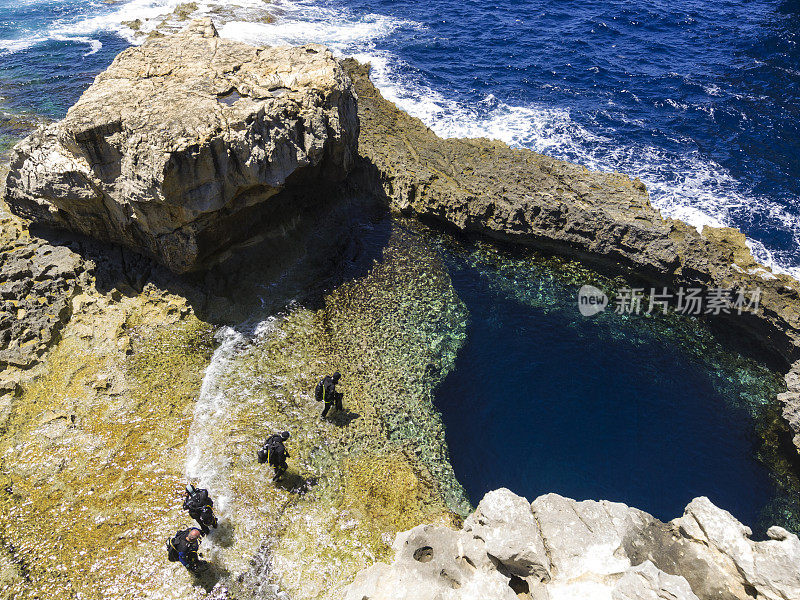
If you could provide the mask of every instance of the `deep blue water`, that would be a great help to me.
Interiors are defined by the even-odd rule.
[[[443,135],[488,136],[599,168],[643,178],[657,207],[694,225],[723,224],[739,227],[750,237],[757,258],[783,270],[800,274],[800,0],[700,1],[581,0],[568,3],[544,0],[522,2],[373,0],[285,1],[198,2],[198,14],[212,13],[223,36],[263,44],[322,41],[338,52],[373,62],[373,79],[386,95]],[[529,289],[511,276],[498,289],[484,267],[460,265],[455,258],[452,277],[473,318],[469,340],[440,396],[456,471],[475,500],[489,488],[516,482],[518,492],[532,497],[544,491],[626,501],[667,519],[678,515],[690,497],[704,493],[748,523],[790,522],[800,511],[780,488],[781,474],[769,465],[759,427],[774,380],[754,366],[723,360],[708,362],[664,331],[649,331],[650,324],[576,320],[574,312],[545,309],[572,301],[564,289],[546,303],[531,303]],[[144,34],[163,21],[177,28],[183,23],[168,15],[179,0],[15,0],[0,0],[0,159],[11,144],[38,123],[59,118],[121,49],[144,38],[121,23],[140,19]],[[536,289],[547,289],[546,275],[533,271]],[[266,10],[278,18],[272,25],[261,22]]]
[[[454,472],[475,505],[490,490],[505,486],[531,500],[550,491],[578,499],[608,499],[636,506],[666,521],[679,516],[693,497],[706,496],[761,534],[777,522],[796,531],[800,525],[797,475],[789,473],[779,450],[765,442],[763,429],[770,422],[771,396],[781,389],[781,378],[757,363],[726,350],[701,324],[685,319],[659,317],[623,317],[609,312],[588,319],[577,312],[576,284],[546,273],[546,268],[531,260],[508,258],[500,250],[488,261],[465,258],[463,252],[450,255],[452,283],[471,314],[467,343],[458,353],[455,368],[438,390],[436,407],[443,413]]]

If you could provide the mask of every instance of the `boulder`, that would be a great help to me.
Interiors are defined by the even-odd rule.
[[[800,541],[797,536],[780,527],[774,526],[767,531],[768,540],[757,542],[750,539],[751,530],[737,521],[730,513],[717,507],[706,497],[695,498],[687,507],[684,516],[673,521],[687,537],[706,545],[720,554],[720,560],[729,561],[734,569],[759,596],[771,600],[791,600],[800,598]]]
[[[546,542],[554,576],[577,578],[590,574],[604,576],[623,572],[631,566],[631,562],[624,550],[624,541],[645,525],[647,514],[622,504],[605,501],[587,501],[579,502],[554,494],[548,494],[538,498],[531,504],[540,526],[542,535]]]
[[[331,53],[318,44],[292,48],[260,48],[219,38],[210,19],[195,22],[178,35],[152,38],[141,46],[123,51],[68,112],[65,119],[35,132],[15,147],[6,183],[5,199],[12,212],[48,227],[66,229],[123,245],[155,258],[177,273],[200,269],[212,257],[244,237],[287,229],[298,213],[290,209],[305,196],[287,190],[315,188],[345,179],[353,162],[358,140],[357,105],[349,78]],[[326,194],[311,194],[314,203]]]
[[[530,505],[526,499],[516,495],[506,488],[501,488],[487,493],[479,504],[474,513],[465,520],[463,529],[484,542],[486,546],[486,552],[505,566],[510,573],[522,578],[532,576],[542,581],[549,581],[550,561],[545,550],[540,529]]]
[[[487,494],[460,531],[424,525],[398,535],[394,544],[395,556],[391,565],[379,563],[361,572],[345,593],[345,600],[456,599],[460,600],[518,598],[566,600],[784,600],[800,598],[800,562],[798,537],[777,526],[769,529],[767,542],[751,542],[749,529],[705,498],[694,499],[682,517],[666,524],[637,509],[607,501],[577,501],[554,494],[540,496],[529,506],[526,500],[503,488]],[[550,565],[547,579],[536,570],[527,568],[532,563]]]

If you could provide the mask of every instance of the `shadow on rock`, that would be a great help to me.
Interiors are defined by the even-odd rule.
[[[222,547],[230,547],[234,541],[235,525],[230,521],[226,519],[220,521],[217,528],[213,530],[209,535],[208,538],[216,544]]]
[[[201,566],[199,570],[195,575],[197,583],[207,592],[211,592],[220,581],[230,578],[230,572],[223,567],[216,564],[206,562]]]
[[[135,296],[151,285],[185,298],[199,319],[212,324],[233,326],[278,312],[298,302],[312,309],[321,307],[326,292],[346,281],[364,275],[381,256],[391,234],[387,208],[380,199],[368,194],[350,191],[343,187],[337,190],[297,189],[285,191],[271,199],[272,210],[258,222],[243,223],[242,227],[256,235],[209,259],[206,271],[177,275],[151,259],[132,250],[69,232],[52,230],[32,225],[30,233],[58,246],[66,246],[86,260],[87,268],[99,292]]]
[[[288,492],[294,494],[302,495],[308,492],[312,486],[317,483],[317,478],[305,478],[298,473],[291,471],[287,471],[279,480],[274,482],[275,486]]]
[[[328,419],[331,423],[339,427],[347,427],[351,423],[362,416],[358,413],[354,412],[345,409],[336,413]]]

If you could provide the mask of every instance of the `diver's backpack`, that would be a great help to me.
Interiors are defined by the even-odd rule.
[[[210,499],[207,490],[203,489],[199,489],[189,496],[189,497],[185,503],[185,508],[190,511],[199,511],[208,506],[213,506],[213,503]]]
[[[324,379],[319,381],[315,389],[315,399],[319,402],[323,400],[324,396]]]
[[[172,543],[172,539],[168,539],[166,543],[167,550],[168,554],[168,562],[179,562],[179,553]]]
[[[261,463],[268,462],[272,466],[278,465],[285,461],[287,452],[282,440],[277,435],[272,435],[266,442],[262,449],[257,452],[258,462]]]

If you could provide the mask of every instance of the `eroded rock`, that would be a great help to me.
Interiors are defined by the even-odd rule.
[[[768,542],[749,541],[750,531],[725,511],[716,507],[706,498],[699,498],[690,503],[684,516],[669,524],[662,523],[646,513],[619,503],[587,501],[580,502],[552,494],[539,497],[531,504],[503,488],[489,493],[459,531],[439,527],[421,526],[397,536],[394,547],[395,556],[391,565],[379,563],[360,573],[346,592],[346,600],[430,599],[543,598],[554,600],[743,600],[751,599],[786,600],[799,597],[797,583],[800,571],[797,554],[800,543],[797,536],[777,527],[770,528]],[[549,579],[518,576],[518,548],[544,548],[551,564]],[[451,579],[459,585],[446,585]]]
[[[51,345],[60,330],[68,320],[71,313],[71,299],[80,288],[80,279],[85,266],[82,258],[67,247],[51,245],[43,240],[31,237],[13,218],[3,215],[0,207],[0,243],[2,247],[0,254],[0,371],[9,366],[25,369],[35,364]],[[0,392],[14,392],[18,387],[9,377],[0,377]]]
[[[486,552],[508,568],[509,572],[520,577],[532,576],[544,581],[550,580],[550,560],[545,550],[540,529],[528,502],[505,488],[501,488],[486,494],[475,511],[465,521],[463,529],[486,543]]]
[[[178,35],[150,39],[143,46],[124,50],[72,107],[64,120],[34,133],[15,147],[4,198],[13,212],[43,225],[74,231],[124,245],[151,256],[178,273],[197,269],[210,257],[249,235],[291,227],[290,207],[300,202],[292,193],[278,194],[288,188],[322,185],[345,178],[353,161],[358,137],[356,102],[348,77],[332,54],[319,44],[293,48],[260,48],[219,38],[209,18],[194,23]]]

